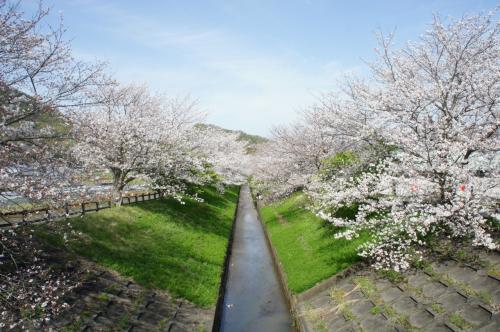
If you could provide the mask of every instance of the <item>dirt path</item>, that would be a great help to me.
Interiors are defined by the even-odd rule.
[[[251,198],[249,187],[245,185],[241,190],[235,227],[235,231],[223,305],[220,330],[233,332],[246,331],[292,331],[292,322],[288,307],[276,272],[273,266],[272,258],[265,239],[264,233]]]

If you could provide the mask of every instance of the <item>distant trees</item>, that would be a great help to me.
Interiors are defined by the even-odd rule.
[[[268,196],[275,198],[304,187],[308,182],[311,176],[318,172],[322,165],[322,160],[331,153],[334,142],[331,137],[326,131],[324,124],[319,121],[311,114],[316,114],[316,109],[302,113],[299,120],[287,126],[277,126],[272,129],[272,141],[260,145],[255,152],[256,161],[252,164],[255,184],[261,186],[259,190],[268,192]]]
[[[194,132],[196,149],[204,163],[210,165],[222,181],[229,183],[240,183],[245,181],[248,174],[247,170],[249,159],[247,152],[248,141],[241,139],[241,133],[228,131],[214,126],[208,126],[202,125],[197,127]]]
[[[271,192],[271,196],[278,197],[298,189],[302,189],[310,185],[318,175],[326,175],[326,170],[329,166],[329,158],[340,152],[351,150],[357,150],[359,155],[358,161],[363,160],[365,163],[373,159],[379,148],[380,143],[373,129],[369,125],[370,118],[368,112],[358,109],[353,103],[339,98],[331,94],[326,94],[316,104],[302,112],[295,122],[287,126],[279,126],[272,129],[272,141],[266,144],[261,144],[255,153],[254,170],[254,177],[257,183],[262,186],[262,190]]]
[[[252,176],[252,185],[264,199],[271,200],[287,195],[299,188],[303,187],[307,180],[307,177],[303,175],[303,172],[295,167],[293,163],[293,159],[280,153],[284,150],[281,150],[277,141],[269,141],[271,142],[262,143],[258,145],[253,153],[250,165],[250,172]]]

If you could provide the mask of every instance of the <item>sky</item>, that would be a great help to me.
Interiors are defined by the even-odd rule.
[[[401,45],[408,40],[417,40],[437,12],[444,17],[489,11],[497,5],[497,1],[487,0],[365,0],[284,0],[280,1],[266,0],[177,0],[142,0],[45,0],[44,4],[52,9],[48,24],[56,24],[61,14],[76,58],[92,61],[99,60],[108,62],[110,71],[120,82],[146,84],[153,90],[173,96],[190,96],[198,101],[198,107],[208,114],[207,122],[231,129],[243,130],[249,133],[269,136],[270,127],[293,121],[299,111],[314,103],[321,94],[338,89],[339,81],[346,75],[365,75],[368,71],[366,62],[374,60],[376,43],[373,35],[377,30],[396,33],[396,43]],[[38,1],[25,0],[22,5],[28,15]]]

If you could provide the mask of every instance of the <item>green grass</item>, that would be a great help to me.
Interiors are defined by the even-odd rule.
[[[444,313],[446,311],[442,305],[438,303],[432,303],[431,306],[431,308],[435,313],[440,314]]]
[[[449,318],[450,322],[462,330],[467,330],[471,328],[472,326],[469,322],[464,319],[458,312],[454,312]]]
[[[355,283],[362,291],[368,298],[373,297],[374,294],[376,294],[376,288],[372,281],[372,280],[366,277],[356,277],[354,280]]]
[[[392,270],[379,270],[378,273],[383,277],[394,283],[400,283],[405,281],[407,279],[406,278],[405,274],[401,273],[391,269]]]
[[[356,249],[359,245],[367,241],[369,236],[365,234],[351,241],[343,239],[334,239],[334,233],[341,230],[320,219],[304,207],[308,199],[301,193],[297,193],[286,199],[269,205],[262,208],[261,213],[274,246],[285,271],[291,291],[296,294],[306,290],[323,280],[345,269],[359,260]]]
[[[224,259],[236,206],[238,187],[228,187],[224,195],[219,194],[215,189],[204,187],[201,196],[206,202],[200,203],[186,198],[184,206],[172,198],[143,202],[106,210],[71,219],[72,229],[83,234],[71,238],[65,246],[61,234],[69,230],[65,222],[54,223],[52,227],[63,228],[56,231],[44,225],[37,228],[37,235],[53,245],[64,246],[71,251],[106,267],[117,271],[123,275],[131,277],[142,286],[167,290],[174,296],[184,298],[204,307],[212,307],[216,302]]]

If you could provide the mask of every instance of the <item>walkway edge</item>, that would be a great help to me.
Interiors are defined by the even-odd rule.
[[[214,317],[212,328],[212,332],[218,332],[220,329],[224,299],[227,279],[228,278],[229,264],[230,261],[235,230],[236,220],[238,213],[239,205],[241,190],[241,185],[238,190],[238,197],[232,223],[231,230],[226,251],[224,262],[223,270],[221,275],[221,279],[218,296]]]
[[[363,263],[358,262],[347,268],[323,280],[318,282],[310,288],[296,295],[295,297],[298,302],[306,301],[311,299],[320,293],[332,287],[341,279],[345,278],[350,275],[361,269],[361,268],[365,266]]]
[[[260,202],[253,199],[253,202],[256,208],[258,216],[259,221],[263,229],[266,241],[267,244],[270,250],[273,263],[274,267],[277,272],[281,287],[284,294],[292,317],[294,329],[298,332],[304,332],[308,331],[304,325],[304,321],[301,319],[297,305],[296,297],[292,293],[288,287],[288,283],[285,271],[284,271],[276,251],[272,243],[266,226],[261,215],[261,211],[260,210],[261,206]]]

